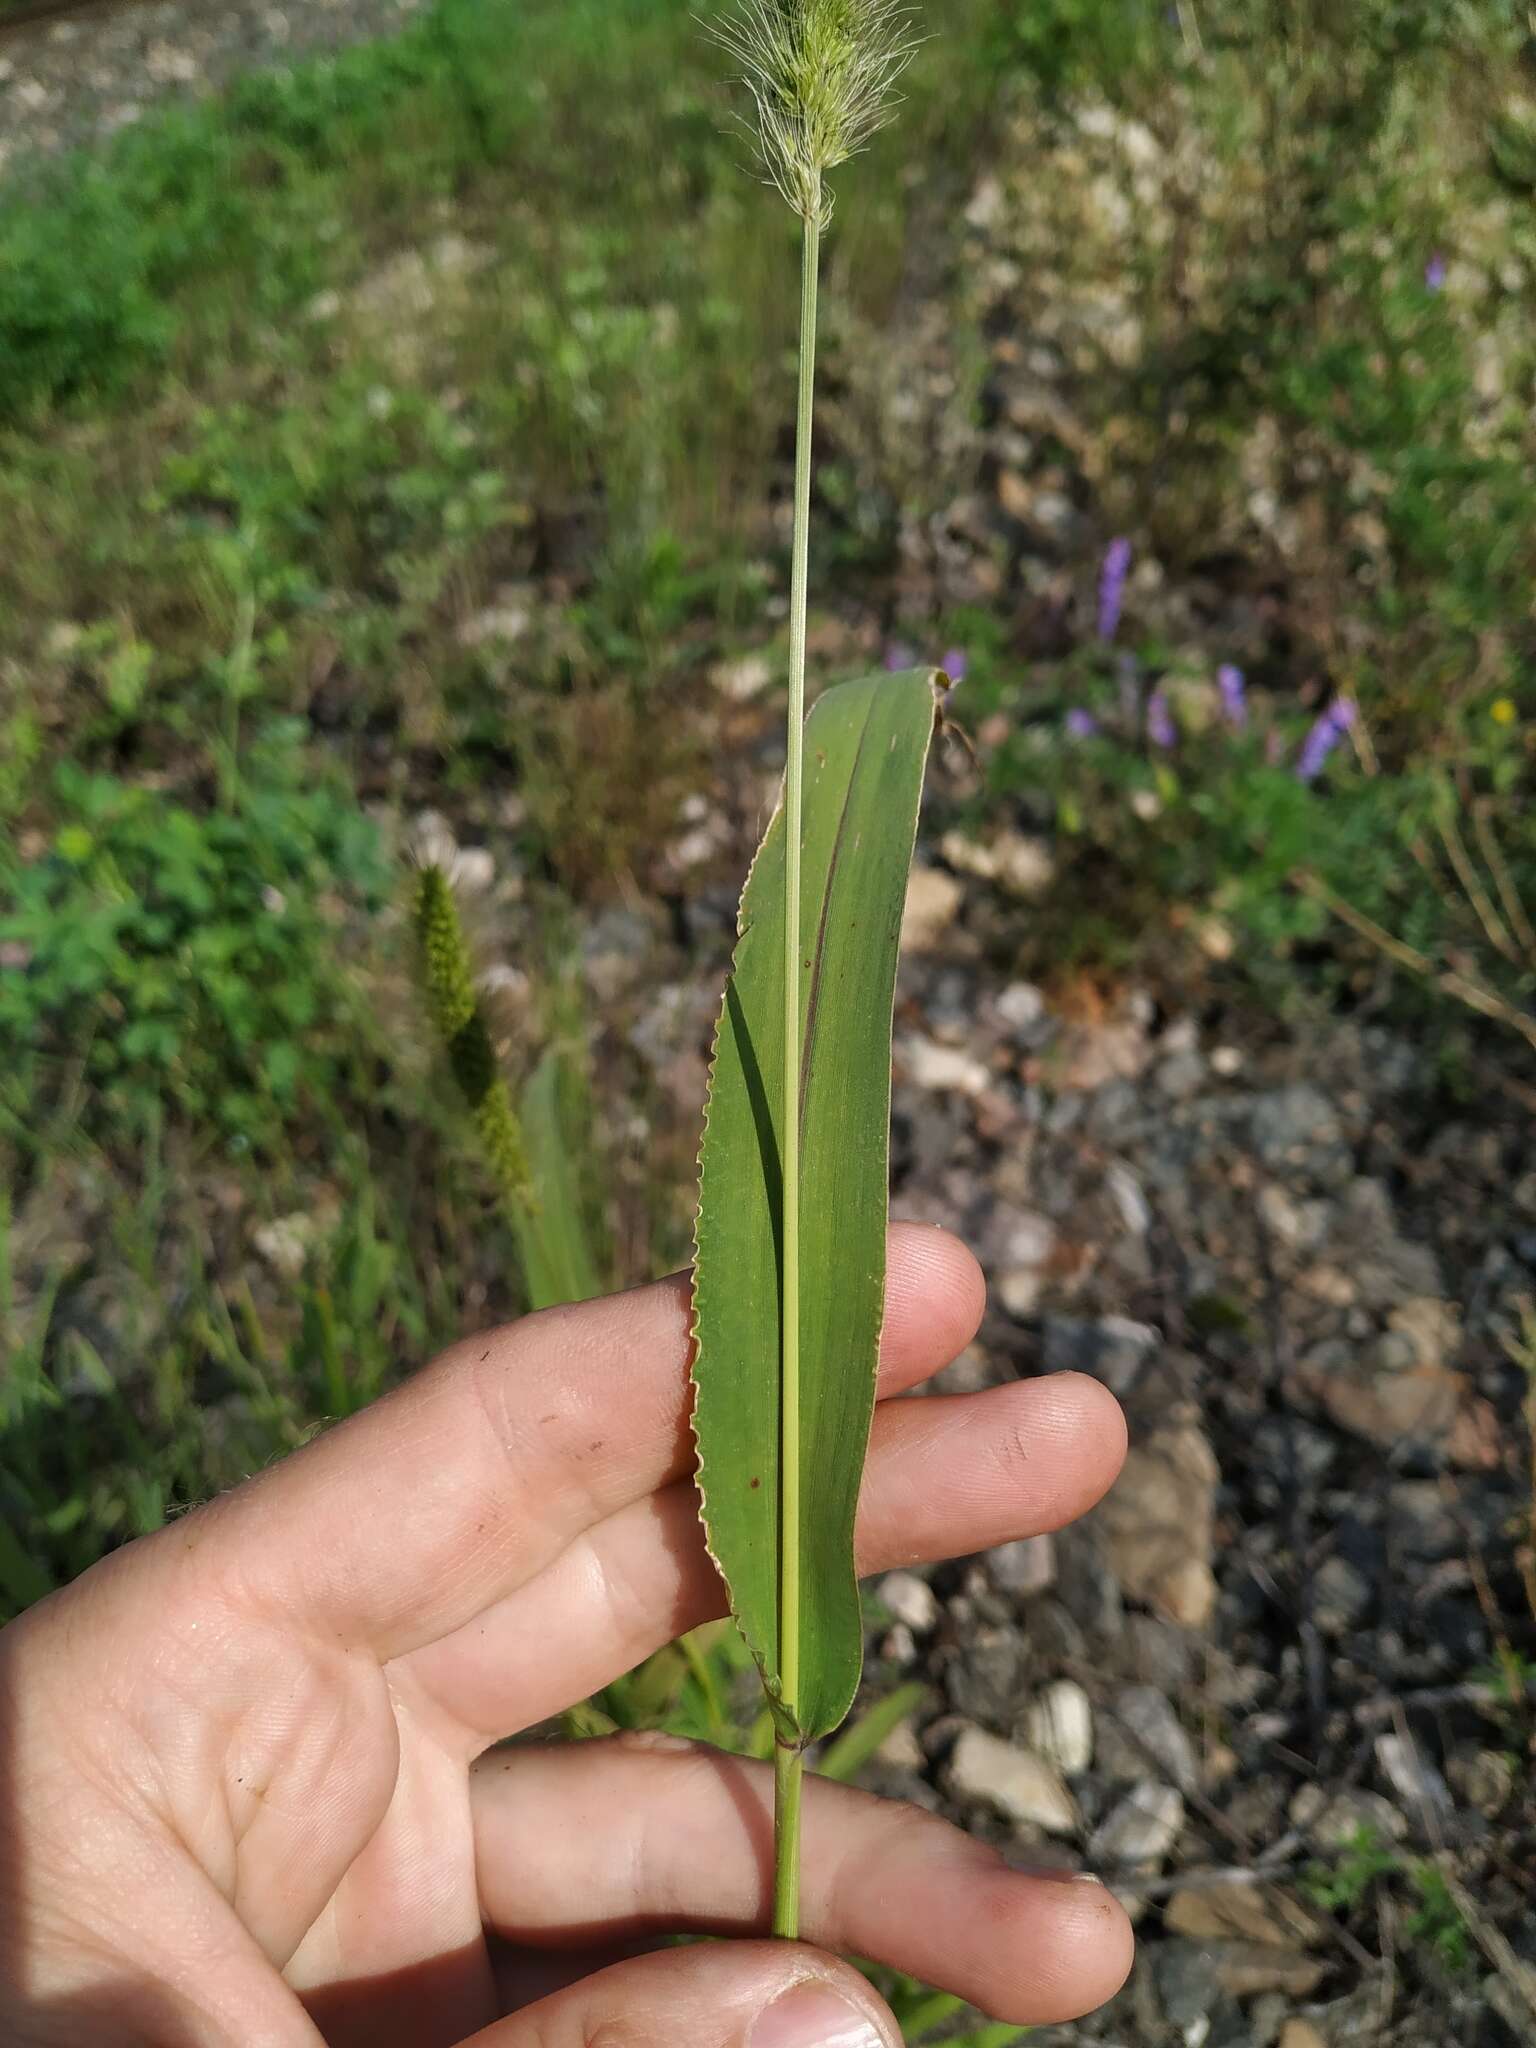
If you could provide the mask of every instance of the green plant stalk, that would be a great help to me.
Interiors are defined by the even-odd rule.
[[[786,915],[785,919],[782,1222],[783,1253],[780,1536],[779,1545],[782,1705],[788,1720],[795,1721],[799,1695],[800,1627],[800,1102],[803,1057],[801,983],[801,848],[811,481],[821,219],[819,202],[803,216],[802,292],[791,602],[791,640],[786,773]],[[798,1939],[800,1808],[804,1753],[780,1739],[776,1772],[774,1934]]]

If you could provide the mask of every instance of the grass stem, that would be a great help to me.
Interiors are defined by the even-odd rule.
[[[791,1720],[796,1719],[800,1685],[801,1418],[800,1414],[800,1133],[802,1045],[801,872],[809,539],[820,241],[820,204],[805,213],[791,602],[791,643],[786,772],[786,900],[784,979],[782,1357],[780,1432],[780,1671],[783,1707]],[[792,1767],[784,1764],[782,1749],[776,1784],[775,1934],[797,1937],[799,1804],[803,1767],[797,1752]]]
[[[775,1748],[775,1868],[773,1930],[774,1937],[797,1941],[799,1937],[800,1897],[800,1846],[802,1799],[805,1759],[803,1750],[782,1743]]]

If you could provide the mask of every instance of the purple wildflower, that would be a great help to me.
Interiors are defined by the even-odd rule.
[[[969,658],[965,650],[958,648],[952,648],[943,656],[940,666],[953,685],[959,685],[964,682],[969,670]]]
[[[895,641],[888,644],[884,658],[884,666],[887,672],[900,673],[918,666],[918,657],[910,645],[901,641]]]
[[[1334,700],[1316,720],[1306,739],[1295,772],[1300,781],[1310,784],[1317,780],[1338,744],[1355,722],[1358,709],[1352,699],[1342,698]]]
[[[1098,633],[1101,641],[1108,642],[1114,639],[1120,622],[1126,585],[1133,557],[1132,543],[1126,537],[1117,537],[1110,542],[1105,554],[1101,570],[1099,593]]]
[[[1172,749],[1177,743],[1178,735],[1166,690],[1156,689],[1148,700],[1146,723],[1148,736],[1154,745],[1163,749]]]
[[[1447,281],[1448,271],[1447,261],[1443,255],[1437,252],[1431,256],[1426,266],[1424,277],[1425,286],[1431,293],[1438,293],[1443,290]]]
[[[1218,670],[1217,680],[1225,716],[1230,726],[1239,731],[1246,728],[1249,716],[1244,672],[1234,664],[1224,664]]]
[[[1095,737],[1099,731],[1098,723],[1091,713],[1081,707],[1073,707],[1067,712],[1065,720],[1065,729],[1069,737],[1077,742]]]

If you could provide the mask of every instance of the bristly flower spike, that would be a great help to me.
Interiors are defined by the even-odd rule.
[[[918,48],[909,10],[891,0],[741,0],[722,18],[704,25],[737,66],[757,108],[755,145],[767,179],[807,223],[823,230],[830,221],[833,203],[825,175],[859,152],[893,117],[898,103],[893,90]]]
[[[502,1075],[476,988],[471,957],[447,875],[433,864],[421,870],[416,891],[415,918],[423,983],[432,1018],[455,1080],[473,1116],[483,1152],[501,1198],[515,1214],[535,1215],[538,1206],[522,1132]]]

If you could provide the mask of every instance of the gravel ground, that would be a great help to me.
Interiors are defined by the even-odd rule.
[[[964,1234],[987,1269],[991,1306],[977,1340],[938,1383],[955,1393],[1062,1370],[1094,1375],[1124,1402],[1132,1455],[1110,1500],[1076,1528],[932,1570],[891,1572],[878,1585],[867,1700],[916,1677],[926,1701],[882,1747],[869,1782],[952,1816],[1018,1863],[1091,1870],[1116,1888],[1139,1921],[1140,1960],[1126,1993],[1092,2021],[1038,2035],[1042,2048],[1522,2048],[1536,2040],[1536,1810],[1531,1803],[1529,1686],[1536,1640],[1519,1554],[1531,1526],[1523,1379],[1511,1347],[1536,1280],[1536,1188],[1520,1112],[1495,1098],[1455,1111],[1438,1089],[1433,1061],[1387,1021],[1279,1020],[1246,1006],[1126,987],[1106,1006],[1069,1005],[1011,973],[1036,903],[1014,891],[1025,843],[1004,832],[986,862],[930,818],[909,902],[896,1018],[894,1212]],[[695,885],[683,904],[690,942],[680,950],[661,913],[605,912],[587,930],[587,970],[606,1072],[638,1055],[661,1101],[651,1135],[693,1130],[733,891]],[[1034,875],[1049,889],[1050,849],[1037,845]],[[673,853],[696,858],[697,827]]]
[[[268,0],[230,0],[212,7],[197,0],[152,0],[0,35],[0,169],[108,137],[139,119],[151,105],[168,97],[208,92],[242,69],[283,63],[302,53],[333,48],[390,32],[420,9],[424,0],[303,0],[303,5],[275,6]]]

